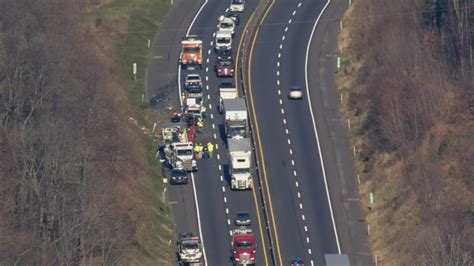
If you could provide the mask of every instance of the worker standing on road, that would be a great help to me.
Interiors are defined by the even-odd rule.
[[[186,98],[185,93],[182,93],[181,95],[181,99],[183,103],[185,102]]]
[[[210,158],[214,157],[213,156],[214,145],[210,142],[207,143],[208,157]]]
[[[202,129],[204,125],[203,121],[201,117],[200,116],[197,120],[196,124],[198,129],[198,132],[202,132]]]
[[[202,146],[200,144],[196,144],[194,147],[194,148],[196,159],[201,159],[202,155],[201,156],[202,150]]]
[[[201,146],[203,147],[203,158],[207,159],[208,157],[209,159],[208,149],[206,145]]]

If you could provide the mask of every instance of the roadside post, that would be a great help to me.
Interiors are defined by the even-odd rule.
[[[133,63],[133,70],[134,80],[136,80],[137,70],[137,64],[135,63]]]
[[[339,56],[337,56],[337,69],[340,69],[341,65],[341,57]]]

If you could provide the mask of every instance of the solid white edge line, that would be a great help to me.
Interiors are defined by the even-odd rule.
[[[197,195],[196,187],[195,186],[194,175],[195,174],[191,173],[191,178],[193,190],[194,198],[195,202],[195,206],[197,215],[198,227],[200,237],[202,245],[202,249],[204,258],[204,262],[206,266],[207,264],[207,259],[205,250],[204,239],[203,237],[201,223],[200,218],[199,205]]]
[[[305,83],[308,102],[311,115],[312,122],[318,149],[320,156],[320,162],[322,167],[322,171],[327,195],[328,203],[334,230],[336,242],[339,254],[341,254],[341,249],[334,216],[331,199],[329,192],[324,162],[321,149],[320,144],[316,123],[309,92],[308,71],[308,65],[310,48],[311,44],[316,28],[321,17],[324,12],[332,0],[328,0],[318,16],[311,32],[310,37],[308,41],[306,52],[305,65]]]
[[[199,233],[202,245],[202,248],[204,260],[204,265],[208,266],[205,248],[205,244],[202,232],[200,217],[199,206],[197,198],[197,194],[194,181],[194,176],[192,172],[191,174],[191,178],[193,186],[193,190],[195,201],[195,205],[197,214],[198,226]],[[190,24],[186,33],[186,35],[189,35],[193,25],[203,9],[207,4],[209,0],[204,0],[204,1],[200,8],[197,12]],[[181,66],[182,65],[178,64],[178,95],[181,108],[183,104],[181,96],[182,91],[181,90]]]

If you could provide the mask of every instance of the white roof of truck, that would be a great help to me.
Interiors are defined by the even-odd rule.
[[[251,151],[251,143],[250,138],[239,138],[237,139],[229,138],[227,139],[228,143],[228,148],[229,152],[240,151]]]
[[[343,254],[325,254],[325,256],[326,266],[350,266],[349,260],[347,255]]]
[[[226,112],[243,111],[247,111],[247,107],[246,104],[245,99],[241,98],[236,98],[238,99],[223,99],[223,102]]]

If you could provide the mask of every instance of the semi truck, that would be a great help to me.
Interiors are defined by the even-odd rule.
[[[191,234],[185,234],[179,236],[179,240],[177,244],[180,263],[182,265],[188,265],[196,263],[203,263],[203,257],[202,246],[200,238]]]
[[[252,170],[252,148],[250,138],[236,138],[232,139],[228,139],[228,147],[230,158],[230,165],[229,170],[231,178],[231,189],[239,190],[252,189],[253,185]]]
[[[237,89],[233,83],[232,81],[222,81],[219,87],[219,104],[218,109],[221,114],[223,114],[224,110],[223,100],[226,99],[236,99],[238,98],[238,94]]]
[[[194,152],[193,147],[194,131],[188,129],[187,125],[184,123],[172,123],[164,126],[162,130],[162,136],[164,144],[162,148],[163,151],[161,160],[169,167],[173,169],[182,169],[188,171],[197,171],[197,164],[195,159],[194,161],[193,152]]]
[[[202,69],[202,40],[198,36],[194,35],[188,35],[182,39],[181,44],[181,51],[179,59],[180,64],[182,69],[186,69],[189,66],[194,65],[198,65]]]
[[[223,106],[225,117],[225,131],[227,138],[244,138],[248,137],[248,116],[246,103],[244,98],[238,98],[236,99],[223,99]]]
[[[255,264],[256,260],[256,244],[255,237],[250,228],[244,227],[240,227],[233,230],[232,235],[233,261],[234,265],[251,265]]]

